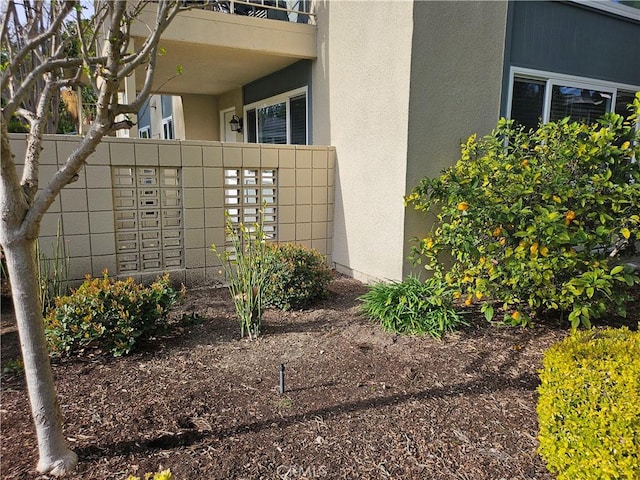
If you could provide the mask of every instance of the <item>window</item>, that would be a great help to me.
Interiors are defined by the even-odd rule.
[[[245,111],[245,120],[246,140],[251,143],[290,144],[308,144],[307,125],[307,95],[306,87],[288,93],[246,106]]]
[[[549,114],[549,120],[553,122],[569,116],[574,120],[589,124],[595,123],[597,119],[607,112],[611,112],[611,101],[613,94],[609,92],[586,88],[579,88],[568,85],[553,85],[551,92],[551,106]]]
[[[175,139],[173,125],[173,119],[171,115],[171,117],[167,117],[162,119],[163,137],[161,138],[166,139]]]
[[[138,130],[138,134],[139,138],[142,138],[147,139],[151,138],[150,127],[151,126],[147,126],[143,127],[140,127]]]
[[[509,103],[510,118],[529,129],[536,129],[540,122],[556,121],[568,116],[577,121],[593,123],[606,112],[614,112],[627,116],[630,112],[628,106],[633,100],[635,93],[640,87],[618,84],[583,78],[537,71],[515,69],[512,73],[512,85]]]
[[[545,94],[545,83],[541,81],[516,78],[514,81],[512,93],[512,101],[511,118],[529,129],[535,129],[542,120],[542,116]]]

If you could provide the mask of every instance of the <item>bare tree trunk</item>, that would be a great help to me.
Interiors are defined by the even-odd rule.
[[[153,82],[160,36],[183,7],[182,1],[130,2],[123,0],[103,0],[94,2],[94,11],[87,25],[82,18],[82,6],[78,0],[43,2],[38,0],[7,1],[7,8],[0,9],[0,39],[3,43],[3,67],[0,71],[2,102],[0,122],[0,241],[5,253],[15,307],[30,402],[38,439],[40,459],[37,468],[39,472],[59,476],[71,471],[77,463],[77,456],[67,447],[62,428],[62,419],[53,381],[40,302],[35,253],[35,243],[39,233],[42,218],[61,190],[75,178],[105,134],[116,126],[115,119],[119,114],[136,113],[150,93]],[[50,113],[57,117],[60,88],[78,85],[82,72],[87,73],[97,98],[96,117],[80,143],[54,175],[41,186],[39,166],[43,137]],[[28,121],[30,126],[21,179],[16,167],[8,136],[7,123],[16,115]],[[155,23],[150,28],[148,36],[137,51],[129,52],[131,23],[148,7],[150,15],[156,6]],[[118,103],[118,88],[125,78],[143,64],[146,71],[144,85],[136,97],[125,104]]]
[[[4,251],[10,278],[21,280],[11,282],[13,299],[20,338],[29,397],[37,435],[40,456],[37,468],[38,472],[57,476],[65,474],[74,469],[77,463],[77,455],[67,447],[62,428],[62,417],[55,390],[45,335],[44,325],[38,293],[38,284],[35,254],[35,240],[22,240],[5,245]]]

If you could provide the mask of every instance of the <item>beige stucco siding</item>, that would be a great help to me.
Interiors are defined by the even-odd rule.
[[[182,97],[182,104],[184,115],[184,119],[185,139],[194,140],[220,140],[220,124],[217,97],[206,95],[194,95],[184,94]]]
[[[455,1],[435,2],[415,2],[411,68],[411,92],[409,106],[409,132],[406,180],[408,193],[424,176],[436,176],[446,167],[456,162],[460,153],[460,146],[472,133],[487,134],[494,128],[499,117],[507,11],[507,2],[459,2]],[[405,222],[405,254],[410,250],[409,239],[424,232],[427,228],[425,216],[408,210]],[[410,264],[405,261],[405,274],[410,270]]]
[[[403,208],[402,197],[405,191],[409,91],[413,21],[413,3],[408,1],[359,2],[355,1],[316,1],[318,32],[318,60],[314,63],[313,86],[313,108],[314,144],[334,145],[337,151],[333,256],[337,268],[362,279],[379,278],[399,278],[402,272],[403,240]]]

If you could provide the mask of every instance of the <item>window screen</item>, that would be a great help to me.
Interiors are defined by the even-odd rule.
[[[632,104],[635,97],[635,93],[630,91],[624,91],[618,90],[616,97],[615,108],[615,113],[622,115],[626,118],[632,114],[632,110],[629,105]]]
[[[552,94],[550,116],[550,121],[556,121],[568,116],[574,121],[579,121],[589,124],[594,123],[605,113],[611,111],[611,103],[612,97],[611,93],[594,90],[578,88],[568,86],[554,85],[552,88]]]
[[[529,129],[536,129],[541,121],[543,114],[543,110],[545,90],[545,82],[533,80],[515,78],[514,81],[512,101],[511,118],[521,125]]]
[[[245,123],[247,134],[247,141],[250,143],[257,143],[256,118],[256,109],[247,110]]]
[[[287,144],[286,102],[275,104],[257,110],[258,130],[258,143],[281,144]]]
[[[295,97],[290,100],[290,118],[291,144],[296,144],[303,145],[307,143],[307,126],[306,95],[300,95],[302,96]]]

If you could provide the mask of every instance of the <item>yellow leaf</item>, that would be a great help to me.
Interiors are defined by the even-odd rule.
[[[621,233],[625,239],[629,239],[631,234],[628,228],[622,228],[621,231]]]

